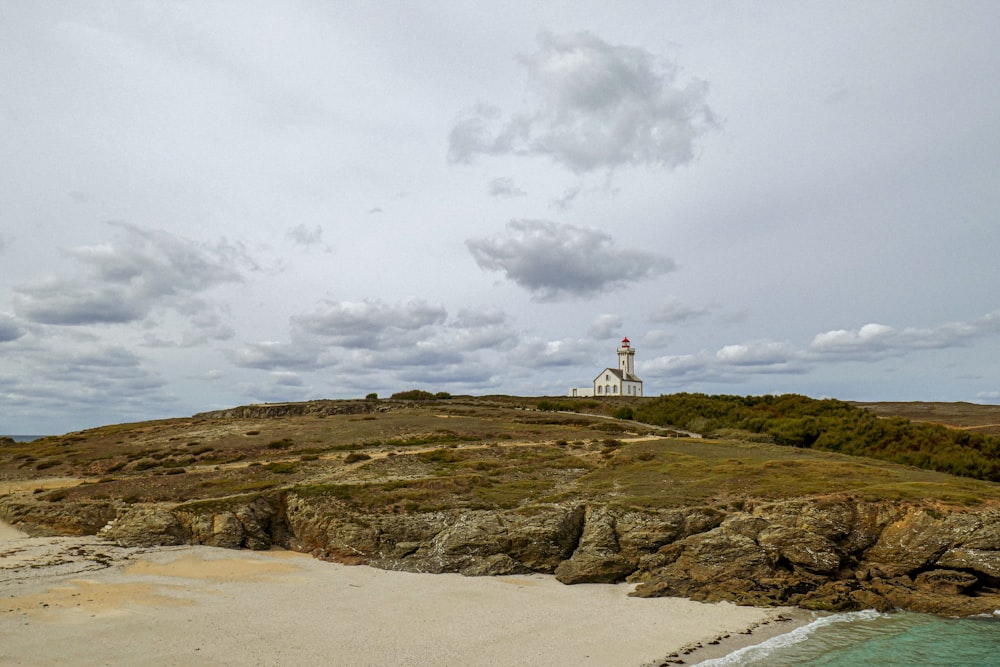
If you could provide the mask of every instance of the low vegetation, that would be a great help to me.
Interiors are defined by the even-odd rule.
[[[205,416],[109,426],[26,443],[4,442],[0,447],[0,479],[12,480],[74,477],[86,482],[37,496],[49,503],[95,500],[115,502],[223,502],[231,496],[292,491],[366,509],[393,512],[431,511],[449,507],[510,508],[560,501],[596,501],[636,509],[702,505],[738,505],[754,498],[845,495],[867,499],[933,500],[954,505],[1000,502],[1000,446],[997,437],[978,432],[971,408],[962,407],[962,428],[921,422],[843,402],[794,396],[735,397],[681,394],[656,398],[604,400],[488,396],[424,400],[368,401],[368,409],[337,414],[287,414],[287,403],[270,416],[255,407],[252,417]],[[706,438],[666,437],[670,430],[652,425],[681,428],[706,434]],[[946,421],[939,409],[935,421]]]
[[[635,408],[635,419],[648,423],[679,426],[690,430],[739,440],[766,439],[778,445],[813,449],[874,458],[960,476],[1000,482],[1000,438],[933,423],[917,422],[898,416],[885,417],[845,402],[831,399],[819,400],[797,395],[767,396],[710,396],[702,394],[675,394],[645,402]]]

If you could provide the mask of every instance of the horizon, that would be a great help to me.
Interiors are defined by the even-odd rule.
[[[68,431],[254,403],[352,397],[421,385],[456,394],[561,395],[614,363],[617,340],[631,338],[646,393],[797,394],[844,399],[1000,403],[1000,265],[994,258],[1000,243],[1000,129],[997,125],[1000,5],[975,1],[817,4],[779,0],[760,6],[638,0],[626,11],[593,1],[475,7],[449,0],[430,7],[335,4],[298,0],[273,6],[113,4],[84,0],[72,3],[18,3],[8,9],[0,29],[7,56],[0,65],[0,137],[9,158],[0,169],[0,401],[5,427],[15,432]]]
[[[87,431],[104,427],[139,423],[191,418],[199,414],[248,406],[261,406],[330,401],[360,401],[371,400],[364,396],[334,398],[325,397],[286,401],[278,400],[235,404],[209,410],[200,410],[187,414],[178,414],[151,416],[136,420],[103,422],[99,424],[92,424],[50,433],[5,433],[0,430],[0,437],[23,438],[37,439]],[[639,396],[585,396],[547,395],[491,394],[457,394],[444,398],[426,399],[429,401],[468,398],[487,398],[491,396],[530,400],[562,400],[583,402],[588,401],[654,400],[660,397],[683,393],[703,393],[705,392],[676,392]],[[869,404],[890,403],[965,404],[989,407],[997,404],[963,401],[912,401],[889,399],[859,401],[829,396],[812,396],[808,394],[797,394],[815,400],[834,400],[848,403]],[[713,393],[708,396],[764,396],[769,394],[737,394]],[[420,400],[418,399],[396,399],[390,396],[378,396],[376,400]],[[393,393],[412,391],[420,388],[412,388]],[[776,396],[795,393],[786,392],[781,394],[770,394]]]

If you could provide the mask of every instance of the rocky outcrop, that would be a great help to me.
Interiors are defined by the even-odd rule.
[[[365,414],[384,412],[391,410],[391,405],[382,402],[369,400],[318,400],[302,402],[261,404],[244,406],[195,414],[194,419],[267,419],[307,415],[318,416]]]
[[[637,562],[622,555],[616,527],[617,520],[614,514],[604,508],[588,508],[581,538],[570,558],[561,562],[555,569],[555,577],[564,584],[587,583],[613,583],[621,581],[637,569]]]
[[[53,502],[26,497],[17,497],[7,496],[0,505],[0,518],[15,527],[31,536],[92,535],[114,517],[116,510],[114,504],[104,501]]]
[[[125,545],[192,544],[261,549],[277,544],[326,559],[415,572],[458,572],[471,576],[549,572],[565,583],[632,581],[639,596],[682,596],[705,601],[724,600],[757,605],[795,605],[819,610],[906,609],[961,616],[991,612],[1000,605],[1000,509],[958,510],[884,502],[801,499],[773,502],[748,502],[738,508],[706,507],[641,511],[575,503],[549,504],[502,511],[456,510],[408,514],[360,512],[334,497],[287,492],[269,497],[242,497],[172,506],[159,504],[123,506],[100,534]],[[28,525],[67,528],[72,514],[106,520],[108,510],[68,503],[34,503],[57,514],[31,513],[13,502],[4,504],[5,519]]]
[[[550,573],[574,552],[583,528],[584,508],[557,505],[533,507],[529,510],[500,512],[486,511],[442,512],[409,515],[353,513],[341,504],[326,498],[307,498],[291,493],[286,500],[286,519],[292,535],[291,546],[322,558],[351,563],[366,563],[387,569],[434,573],[449,572],[478,573],[482,571],[529,571]]]
[[[163,504],[134,504],[119,508],[116,517],[97,532],[100,536],[126,546],[141,546],[195,544],[235,549],[246,548],[257,550],[269,549],[273,543],[287,540],[287,532],[281,522],[281,513],[277,504],[264,498],[255,498],[240,502],[231,502],[223,504],[198,503],[171,507]]]
[[[635,594],[643,596],[680,595],[696,599],[732,601],[753,604],[791,604],[813,609],[835,610],[899,608],[958,616],[987,613],[1000,608],[996,565],[1000,564],[1000,512],[942,512],[927,508],[907,508],[888,503],[870,503],[789,501],[758,506],[751,511],[731,514],[719,527],[662,547],[656,557],[647,559],[645,570],[632,578],[640,582]]]

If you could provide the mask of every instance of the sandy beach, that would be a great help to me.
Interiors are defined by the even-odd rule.
[[[629,585],[563,585],[544,575],[474,578],[394,572],[329,563],[288,551],[249,552],[202,547],[122,548],[95,538],[28,538],[7,525],[0,526],[0,664],[11,665],[190,665],[536,665],[649,665],[682,658],[687,665],[788,630],[808,620],[802,612],[786,609],[759,609],[668,598],[642,599],[628,598]],[[705,649],[683,653],[700,642]],[[774,621],[783,615],[795,621]],[[729,635],[721,644],[710,643]]]

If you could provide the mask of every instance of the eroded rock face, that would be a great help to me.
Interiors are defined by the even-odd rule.
[[[789,604],[832,611],[872,608],[883,610],[899,608],[960,616],[990,612],[1000,607],[1000,596],[995,594],[1000,552],[1000,517],[995,513],[943,513],[927,508],[896,507],[889,503],[816,503],[791,501],[758,506],[749,511],[733,513],[715,530],[680,540],[661,549],[658,557],[645,560],[648,571],[632,578],[639,583],[637,596],[682,595],[698,599],[724,599],[751,604]]]
[[[597,505],[551,504],[503,511],[461,510],[409,514],[361,512],[334,498],[287,493],[276,497],[183,505],[135,505],[122,508],[101,534],[126,545],[205,544],[230,548],[266,548],[274,543],[328,559],[417,572],[459,572],[471,576],[550,572],[565,583],[633,581],[639,596],[672,595],[762,605],[786,604],[824,610],[881,609],[900,608],[952,615],[991,613],[1000,603],[1000,509],[960,511],[883,502],[871,503],[840,499],[748,503],[739,509],[700,507],[641,512]],[[4,516],[29,516],[40,525],[62,525],[59,517],[7,503]],[[60,516],[71,515],[75,505],[59,503]]]
[[[891,577],[910,573],[931,566],[951,547],[957,544],[983,526],[978,518],[967,514],[949,514],[939,518],[932,510],[920,509],[910,512],[881,532],[879,539],[864,555],[864,560],[870,563],[886,577]]]
[[[555,569],[555,577],[564,584],[586,583],[613,583],[621,581],[637,569],[637,562],[622,556],[616,526],[617,520],[615,515],[604,508],[587,508],[582,534],[577,546],[570,558],[561,562]]]
[[[50,502],[43,500],[7,498],[0,508],[0,518],[31,536],[92,535],[116,516],[116,509],[113,503],[102,501],[71,502]]]
[[[115,541],[124,546],[172,546],[190,543],[191,533],[182,523],[180,517],[170,507],[159,504],[135,504],[120,509],[116,518],[99,532],[99,536]]]

